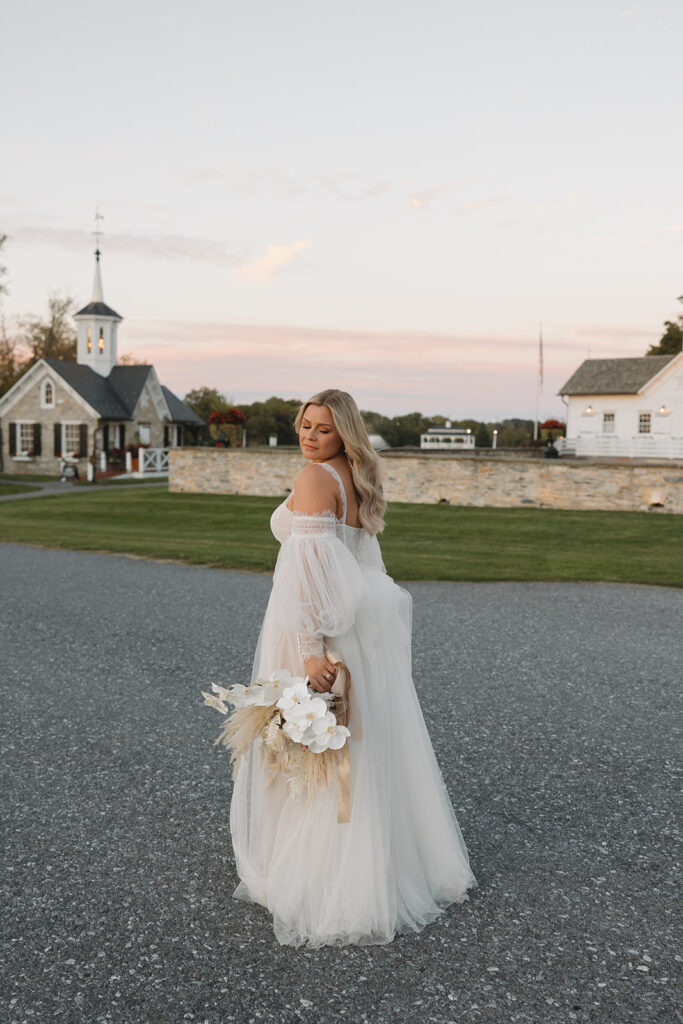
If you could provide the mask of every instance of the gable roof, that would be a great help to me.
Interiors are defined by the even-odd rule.
[[[166,386],[160,385],[170,412],[173,421],[190,425],[203,426],[204,422],[200,417],[172,392]]]
[[[637,393],[673,359],[675,355],[662,355],[627,358],[605,359],[589,359],[584,361],[557,394],[564,395],[633,394]]]
[[[149,374],[152,369],[152,365],[135,365],[117,365],[112,368],[107,381],[122,406],[126,411],[126,418],[132,417],[134,411]]]
[[[88,367],[80,364],[49,358],[43,361],[86,401],[101,417],[111,419],[129,419],[129,414],[116,393],[110,385],[109,380]]]
[[[102,418],[127,420],[132,417],[149,374],[154,371],[151,365],[121,365],[113,367],[109,376],[105,378],[89,367],[74,363],[48,358],[43,361],[84,399]],[[161,390],[172,422],[202,427],[205,422],[166,387],[161,384]]]

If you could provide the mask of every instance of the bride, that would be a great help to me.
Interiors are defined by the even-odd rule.
[[[330,388],[315,395],[300,408],[294,423],[307,464],[296,476],[292,493],[272,514],[271,529],[281,545],[268,604],[255,653],[252,681],[284,668],[308,679],[315,691],[330,691],[338,671],[323,655],[328,648],[340,652],[352,678],[349,730],[351,814],[348,821],[337,823],[337,784],[318,792],[311,803],[304,794],[291,793],[283,777],[267,787],[268,771],[259,755],[260,737],[237,764],[230,813],[230,824],[239,882],[233,897],[262,904],[272,915],[275,936],[283,946],[388,943],[398,933],[419,931],[452,903],[468,900],[467,889],[476,887],[465,844],[426,729],[411,674],[411,595],[387,576],[376,535],[385,527],[380,460],[371,445],[356,403],[348,393]]]

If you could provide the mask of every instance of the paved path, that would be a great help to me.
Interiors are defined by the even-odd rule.
[[[22,500],[56,495],[92,493],[93,487],[84,485],[77,486],[70,482],[48,481],[34,481],[27,480],[24,484],[40,489],[9,495],[0,495],[0,502]],[[147,482],[142,480],[138,483],[122,486],[131,487],[168,487],[168,480]],[[0,481],[3,482],[22,485],[25,481],[11,480]],[[122,485],[108,485],[107,489],[115,487]]]
[[[674,705],[680,682],[681,592],[639,586],[551,584],[409,584],[415,599],[414,669],[422,706],[480,885],[468,903],[452,908],[420,935],[401,937],[387,946],[299,951],[278,946],[266,910],[230,899],[236,880],[229,836],[230,775],[227,754],[211,746],[220,718],[201,704],[200,684],[246,679],[270,585],[269,577],[90,554],[0,545],[0,674],[2,686],[2,816],[9,854],[0,882],[5,901],[3,1023],[152,1024],[278,1022],[434,1022],[668,1024],[676,1020],[674,790]]]

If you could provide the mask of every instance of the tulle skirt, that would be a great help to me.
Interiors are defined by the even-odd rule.
[[[381,571],[365,569],[368,586],[351,629],[342,636],[329,639],[328,647],[341,653],[353,679],[351,735],[360,715],[362,738],[349,741],[351,772],[351,814],[348,823],[337,823],[337,784],[308,800],[305,793],[292,794],[282,777],[267,787],[268,772],[261,763],[260,740],[254,742],[236,770],[230,814],[230,826],[239,882],[233,897],[259,903],[271,912],[276,939],[283,945],[309,946],[388,943],[399,933],[419,931],[451,904],[468,900],[467,890],[476,887],[465,844],[429,738],[412,679],[411,664],[412,598]],[[264,619],[254,661],[254,677],[266,677],[279,667],[304,675],[294,634],[275,628],[269,606]]]

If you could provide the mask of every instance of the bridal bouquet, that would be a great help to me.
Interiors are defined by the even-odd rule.
[[[292,676],[286,668],[276,671],[267,679],[258,679],[249,686],[237,684],[225,688],[212,683],[212,694],[202,691],[205,703],[227,716],[230,704],[235,709],[225,722],[215,743],[225,745],[231,752],[231,762],[234,767],[256,739],[262,739],[261,754],[270,772],[267,785],[271,784],[279,773],[284,775],[292,792],[307,791],[309,802],[320,788],[326,789],[335,778],[339,783],[338,822],[349,821],[350,802],[349,787],[350,766],[347,739],[351,736],[348,727],[348,690],[351,678],[339,656],[328,654],[328,660],[339,668],[332,693],[316,693],[303,677]]]

